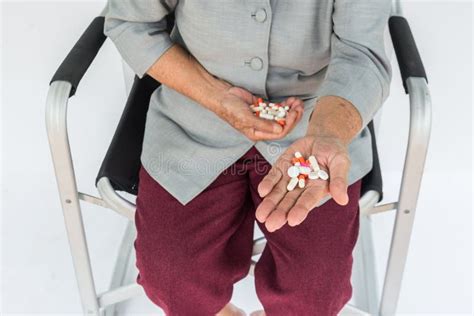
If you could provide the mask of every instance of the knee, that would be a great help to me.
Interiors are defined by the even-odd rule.
[[[137,258],[136,265],[139,271],[137,281],[143,288],[148,298],[154,303],[163,309],[166,315],[180,316],[197,315],[214,315],[224,307],[231,299],[233,290],[233,280],[230,278],[224,278],[216,271],[200,266],[195,265],[192,258],[187,257],[177,249],[177,252],[169,253],[161,253],[158,255],[153,255],[149,253],[137,253]]]
[[[310,260],[301,259],[300,261],[292,260],[290,265],[276,269],[272,264],[259,262],[255,271],[257,295],[269,314],[282,315],[307,315],[336,316],[350,299],[352,295],[352,286],[350,281],[351,271],[351,262],[330,257]]]

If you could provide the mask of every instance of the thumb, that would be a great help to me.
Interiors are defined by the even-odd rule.
[[[340,154],[342,155],[338,155],[332,159],[329,165],[329,187],[330,193],[333,198],[338,204],[343,205],[348,205],[349,199],[347,192],[348,184],[348,175],[350,167],[350,160],[348,155],[344,155]]]

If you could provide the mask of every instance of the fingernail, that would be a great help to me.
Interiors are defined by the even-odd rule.
[[[273,129],[274,131],[274,133],[281,133],[283,129],[282,126],[281,126],[277,124],[278,125],[275,125]]]

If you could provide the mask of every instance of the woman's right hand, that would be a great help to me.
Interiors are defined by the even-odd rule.
[[[295,97],[291,97],[280,103],[284,106],[288,105],[290,108],[286,117],[284,128],[275,121],[258,118],[252,111],[249,105],[253,104],[258,99],[248,91],[242,88],[236,87],[229,87],[220,99],[219,106],[213,109],[215,113],[248,138],[253,141],[282,139],[294,128],[301,118],[304,110],[303,101]]]
[[[281,139],[291,131],[301,118],[303,113],[303,100],[293,97],[286,100],[280,104],[291,106],[287,116],[285,127],[281,127],[277,122],[258,118],[249,107],[258,99],[248,91],[242,88],[234,87],[229,83],[212,75],[188,52],[179,45],[174,44],[151,66],[147,73],[159,82],[190,98],[218,115],[236,129],[253,141]]]

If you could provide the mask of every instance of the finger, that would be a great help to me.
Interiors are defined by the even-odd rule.
[[[296,112],[289,114],[286,119],[286,123],[281,132],[277,134],[273,133],[263,132],[256,130],[255,131],[255,136],[257,139],[268,140],[277,140],[282,138],[286,136],[294,127],[297,116]]]
[[[296,124],[300,120],[304,113],[304,102],[300,99],[299,98],[289,105],[290,107],[289,113],[290,112],[296,112],[298,115],[296,120]]]
[[[283,130],[282,126],[281,126],[277,123],[274,121],[266,120],[255,117],[252,113],[247,119],[247,126],[250,127],[254,128],[255,132],[259,131],[259,133],[263,132],[275,134],[280,134]],[[256,137],[258,137],[257,135],[256,133]]]
[[[348,175],[350,167],[350,160],[347,153],[335,155],[333,159],[331,159],[328,165],[329,171],[329,190],[331,195],[336,202],[341,205],[345,205],[349,202],[349,198],[347,193],[348,181]]]
[[[287,104],[290,108],[303,107],[304,107],[304,103],[300,98],[296,98],[292,97],[294,98],[288,98],[287,100]]]
[[[298,200],[289,212],[287,217],[288,225],[293,227],[298,225],[302,223],[306,218],[310,211],[314,209],[318,203],[323,197],[327,192],[327,185],[323,183],[316,185],[308,186],[301,195]]]
[[[298,114],[296,111],[290,111],[286,117],[286,121],[282,134],[285,135],[289,134],[294,127],[295,127],[297,122]]]
[[[269,172],[263,179],[259,184],[257,190],[260,196],[260,197],[264,197],[269,193],[271,192],[273,188],[278,182],[282,177],[282,173],[281,172],[278,168],[274,167],[269,171]]]
[[[299,99],[295,97],[290,97],[288,98],[282,102],[282,105],[286,106],[287,105],[291,107],[292,104],[297,100]]]
[[[272,213],[278,204],[285,195],[287,191],[286,188],[286,182],[282,179],[278,184],[274,186],[273,190],[267,195],[259,205],[256,210],[256,219],[262,223],[266,221],[268,216]]]
[[[258,100],[258,96],[257,98],[256,96],[252,94],[251,96],[252,96],[251,100],[251,104],[256,104]]]
[[[303,191],[303,190],[298,188],[290,192],[287,192],[282,200],[278,204],[273,212],[271,212],[265,222],[265,226],[269,232],[273,232],[279,229],[284,226],[287,221],[287,216],[289,211],[295,204]]]
[[[260,196],[260,197],[264,197],[268,195],[273,189],[275,185],[281,181],[286,182],[289,177],[284,174],[282,170],[288,170],[289,167],[292,166],[291,159],[295,153],[289,149],[280,156],[277,161],[267,175],[263,179],[259,184],[257,190]],[[284,184],[286,190],[286,184]]]

